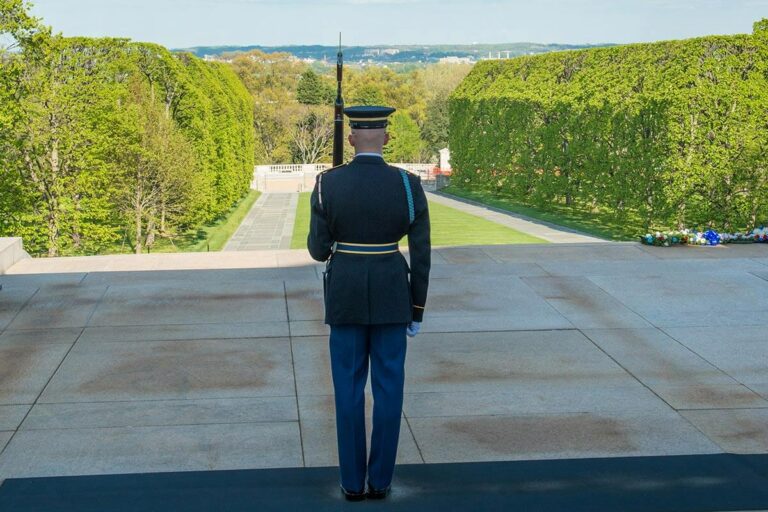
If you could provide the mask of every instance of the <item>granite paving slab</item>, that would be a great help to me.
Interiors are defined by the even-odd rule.
[[[643,251],[639,243],[613,243],[609,244],[599,243],[587,244],[553,244],[539,245],[531,244],[512,246],[513,245],[482,246],[482,251],[495,261],[502,263],[529,261],[536,262],[557,261],[561,262],[582,261],[586,262],[597,261],[630,261],[647,259],[652,260],[654,256]]]
[[[70,345],[76,341],[83,331],[80,327],[75,328],[37,329],[7,330],[0,335],[0,346],[35,344],[64,343]]]
[[[330,332],[330,327],[321,320],[316,320],[312,321],[290,321],[290,330],[292,338],[303,337],[307,337],[322,336],[327,338]]]
[[[701,259],[720,259],[726,257],[730,254],[729,247],[721,245],[719,246],[703,246],[687,245],[677,246],[671,249],[667,247],[649,246],[637,243],[639,250],[652,256],[663,260],[672,259],[688,259],[692,258]],[[739,252],[733,254],[738,254],[742,257],[746,253],[739,248]]]
[[[173,341],[215,339],[230,339],[288,337],[289,333],[288,323],[284,321],[278,321],[272,322],[227,323],[185,324],[115,326],[93,327],[85,328],[77,343],[121,342],[126,341]]]
[[[45,258],[32,258],[20,261],[6,273],[10,275],[23,275],[66,273],[121,272],[149,272],[167,270],[177,271],[190,270],[212,271],[263,268],[273,269],[278,267],[278,257],[285,251],[263,250],[247,252],[207,252],[179,253],[127,254],[96,256]]]
[[[277,251],[277,266],[282,269],[288,269],[296,267],[303,269],[311,269],[316,270],[324,267],[324,263],[314,260],[306,249],[302,249],[296,250]]]
[[[285,294],[282,282],[256,282],[237,286],[225,283],[206,286],[197,286],[191,283],[184,286],[146,285],[111,287],[97,308],[89,325],[95,326],[114,325],[144,325],[218,323],[243,323],[261,321],[287,321],[285,306]]]
[[[443,247],[433,248],[432,252],[437,254],[448,264],[477,264],[492,263],[497,262],[483,250],[485,248],[479,247]]]
[[[669,411],[669,406],[639,382],[629,380],[615,383],[606,383],[596,380],[575,386],[567,382],[544,382],[528,383],[524,382],[509,384],[502,390],[453,391],[443,392],[410,392],[407,385],[404,399],[404,413],[409,417],[494,415],[634,411]]]
[[[1,454],[3,450],[13,435],[15,433],[11,431],[0,431],[0,452]]]
[[[531,262],[524,262],[504,264],[494,263],[457,264],[447,265],[437,265],[432,267],[430,271],[430,279],[449,278],[453,278],[457,276],[466,277],[509,276],[526,276],[539,277],[551,275],[538,264]]]
[[[64,273],[22,274],[17,275],[11,274],[0,274],[0,285],[9,286],[42,287],[40,288],[48,287],[73,286],[81,284],[86,274],[85,272],[75,272],[71,273]],[[24,264],[28,262],[34,262],[39,260],[24,260]]]
[[[295,375],[296,379],[297,395],[300,397],[304,395],[321,395],[325,396],[333,394],[333,385],[331,377],[329,342],[327,337],[303,337],[292,339]],[[369,384],[366,389],[369,390]]]
[[[61,286],[40,288],[33,298],[29,301],[9,325],[8,329],[34,329],[64,327],[81,327],[85,325],[107,289],[105,286]]]
[[[689,272],[692,267],[696,268],[698,273],[707,274],[715,273],[720,274],[736,274],[740,272],[757,272],[766,270],[763,265],[753,259],[745,258],[731,258],[725,266],[720,259],[711,258],[707,259],[650,259],[611,261],[570,261],[565,265],[559,261],[544,260],[537,264],[550,275],[557,276],[646,276],[683,275]]]
[[[289,340],[282,338],[238,340],[210,340],[125,342],[77,344],[73,349],[40,398],[41,403],[99,401],[222,398],[277,396],[295,395]]]
[[[47,404],[43,403],[34,405],[19,430],[28,430],[74,428],[90,428],[214,424],[224,423],[228,424],[245,423],[298,421],[297,407],[295,397],[283,397],[236,398],[214,399],[162,400]]]
[[[25,286],[10,286],[6,285],[0,292],[0,322],[0,330],[5,329],[18,314],[22,308],[35,294],[39,290],[35,287]]]
[[[653,327],[646,320],[626,307],[613,297],[601,289],[586,277],[523,277],[522,281],[532,289],[536,294],[544,299],[562,315],[574,326],[581,329],[600,328],[614,328]]]
[[[767,260],[752,248],[655,250],[634,244],[603,244],[438,248],[433,253],[434,268],[422,335],[408,339],[403,431],[401,461],[419,462],[580,457],[763,450],[768,399],[768,356],[764,318],[768,311]],[[336,447],[326,325],[322,321],[321,264],[309,261],[305,250],[138,257],[25,260],[13,267],[0,296],[0,433],[0,445],[11,438],[0,465],[30,476],[71,467],[73,474],[93,466],[96,472],[178,470],[247,462],[234,445],[267,446],[266,458],[277,466],[335,464]],[[290,438],[290,448],[276,448],[263,439],[273,427],[277,445]],[[291,425],[287,435],[277,425]]]
[[[709,326],[729,326],[762,325],[768,310],[768,288],[762,280],[747,272],[723,275],[711,274],[699,274],[694,272],[680,275],[652,276],[635,275],[622,277],[610,276],[591,277],[590,280],[632,310],[659,327],[698,327],[705,323]]]
[[[333,395],[299,396],[299,407],[305,462],[308,467],[319,466],[331,466],[338,465],[338,457],[334,399]],[[423,462],[406,420],[402,417],[400,428],[397,464],[416,463]],[[370,443],[372,428],[372,402],[370,388],[366,392],[366,403],[365,407],[366,427],[367,453],[370,453]]]
[[[768,453],[768,409],[739,409],[735,410],[712,410],[686,411],[682,412],[683,416],[702,432],[715,442],[725,451],[731,453],[749,454]]]
[[[176,285],[184,286],[192,282],[197,284],[202,288],[214,284],[231,283],[240,287],[247,287],[249,283],[260,283],[264,281],[275,281],[280,282],[287,279],[307,279],[316,277],[314,268],[307,266],[287,268],[245,268],[206,270],[197,269],[177,270],[129,271],[94,272],[87,273],[82,284],[98,285],[131,285],[142,284],[151,285],[161,283],[171,286]],[[243,261],[243,266],[247,265],[247,261]]]
[[[519,330],[524,331],[562,329],[572,329],[573,325],[563,316],[553,317],[549,315],[539,315],[534,311],[531,316],[526,318],[524,314],[511,314],[492,315],[494,314],[453,317],[442,315],[434,318],[428,310],[425,314],[420,333],[462,333],[485,332],[507,332]]]
[[[24,307],[7,328],[14,329],[80,327],[85,326],[88,320],[107,289],[103,286],[76,286],[40,288],[38,292]]]
[[[665,455],[719,453],[721,449],[676,413],[600,413],[500,416],[477,416],[409,418],[410,426],[426,463],[465,462],[484,460],[516,460],[562,458],[607,457],[642,455]]]
[[[750,387],[754,385],[763,385],[768,386],[768,330],[763,316],[762,324],[755,325],[743,325],[735,328],[716,326],[700,326],[684,328],[672,327],[665,327],[665,332],[697,354],[738,381]]]
[[[406,389],[410,392],[434,392],[473,391],[481,392],[514,391],[519,384],[531,384],[547,386],[557,383],[565,383],[576,388],[588,389],[592,385],[599,383],[604,386],[631,383],[635,379],[608,357],[579,332],[572,331],[528,331],[493,333],[474,333],[469,336],[460,333],[440,334],[423,333],[408,344],[406,359]]]
[[[291,321],[324,320],[323,286],[322,281],[316,280],[292,281],[285,282],[286,290],[286,296],[288,311],[288,315]]]
[[[0,479],[29,476],[81,475],[171,471],[212,470],[244,468],[263,468],[301,465],[300,435],[297,421],[276,423],[244,423],[224,424],[40,430],[24,430],[17,432],[0,457]]]
[[[521,278],[506,276],[484,276],[482,277],[459,277],[452,279],[431,279],[427,308],[425,318],[429,317],[429,323],[439,319],[462,323],[461,319],[495,317],[507,325],[510,330],[559,329],[573,326],[554,308],[543,299],[537,297]],[[482,322],[471,330],[482,330]]]
[[[24,417],[30,409],[31,405],[0,405],[0,431],[11,431],[17,429]]]
[[[768,402],[757,392],[741,384],[713,384],[707,385],[687,384],[673,385],[660,383],[648,386],[676,410],[709,409],[715,408],[724,409],[753,408],[768,407]]]
[[[583,332],[619,364],[656,393],[674,408],[679,409],[753,407],[768,406],[767,402],[758,395],[743,386],[726,373],[658,329],[623,329],[619,330],[587,330]]]
[[[30,344],[0,345],[0,404],[30,404],[34,402],[65,356],[70,349],[70,345],[65,343],[57,343],[53,344]]]

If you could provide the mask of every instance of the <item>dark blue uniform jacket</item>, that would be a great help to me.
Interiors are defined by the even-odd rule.
[[[400,170],[385,163],[383,159],[376,156],[360,155],[348,163],[328,170],[318,175],[311,197],[310,230],[307,241],[309,252],[316,261],[330,260],[324,280],[325,324],[378,324],[422,321],[426,301],[431,261],[430,225],[427,201],[419,176],[406,172],[411,186],[414,205],[414,222],[410,222],[406,190]],[[397,242],[407,234],[411,267],[400,252],[373,255],[332,252],[334,242],[364,244],[383,244]]]

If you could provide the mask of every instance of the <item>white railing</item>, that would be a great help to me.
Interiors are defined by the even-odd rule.
[[[264,165],[260,165],[256,166],[255,173],[257,175],[275,175],[295,173],[313,172],[318,173],[331,167],[330,164],[320,164],[286,164]]]
[[[251,188],[264,192],[276,191],[285,192],[298,192],[311,191],[317,174],[331,167],[331,164],[313,163],[311,164],[289,164],[259,165],[255,167]],[[392,163],[391,165],[405,169],[420,176],[423,182],[435,182],[436,178],[441,172],[436,164],[424,163]],[[429,184],[437,186],[433,183]]]

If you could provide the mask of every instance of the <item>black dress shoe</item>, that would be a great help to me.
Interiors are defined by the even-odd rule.
[[[392,487],[388,486],[384,489],[380,490],[369,487],[366,496],[369,499],[384,499],[389,493],[391,488]]]
[[[366,492],[352,492],[348,491],[342,486],[340,486],[342,492],[344,496],[347,501],[362,501],[366,499]]]

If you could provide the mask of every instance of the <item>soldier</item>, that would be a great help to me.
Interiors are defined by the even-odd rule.
[[[307,246],[313,259],[327,262],[323,278],[325,323],[330,325],[330,352],[335,401],[341,491],[348,500],[383,499],[390,491],[397,451],[403,398],[404,366],[407,336],[415,336],[419,331],[425,308],[431,259],[430,225],[427,201],[418,176],[387,164],[382,157],[382,148],[390,139],[386,132],[387,118],[396,109],[388,107],[363,106],[344,108],[352,129],[347,141],[356,149],[353,161],[319,173],[311,198],[311,218]],[[370,457],[366,463],[365,395],[369,358],[374,405]],[[398,248],[398,241],[407,234],[411,267]]]

